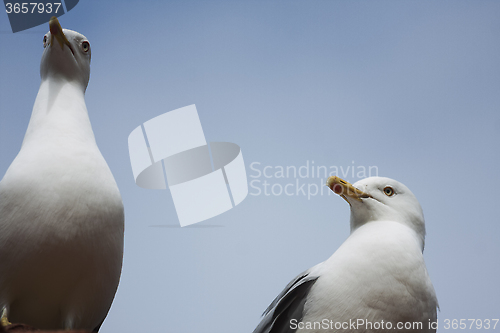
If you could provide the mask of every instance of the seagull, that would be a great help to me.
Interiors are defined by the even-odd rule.
[[[350,226],[350,235],[347,239],[330,258],[300,274],[285,287],[263,314],[263,318],[253,333],[276,333],[389,332],[436,332],[438,301],[423,258],[425,227],[423,212],[417,199],[406,186],[390,178],[370,177],[352,184],[333,175],[327,181],[327,186],[349,203],[351,209]]]
[[[84,98],[85,91],[89,80],[91,52],[89,41],[80,33],[62,28],[56,17],[52,17],[49,22],[50,30],[43,38],[44,49],[40,65],[41,83],[21,149],[0,182],[0,309],[4,326],[9,322],[21,323],[41,329],[80,329],[97,332],[108,312],[118,285],[122,267],[124,228],[124,210],[120,193],[111,171],[96,145]]]

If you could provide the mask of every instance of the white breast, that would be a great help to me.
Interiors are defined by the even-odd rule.
[[[340,323],[362,320],[374,323],[389,322],[395,328],[398,323],[421,323],[422,327],[414,326],[418,329],[405,329],[404,332],[426,332],[430,321],[435,321],[437,301],[431,282],[426,269],[418,238],[413,230],[399,223],[379,221],[380,222],[370,222],[356,229],[344,243],[322,266],[321,276],[314,285],[307,299],[303,322],[320,322],[325,319]],[[304,329],[296,332],[333,332],[338,330],[312,330]],[[351,332],[364,332],[365,326],[361,326]],[[350,332],[351,326],[344,332]]]

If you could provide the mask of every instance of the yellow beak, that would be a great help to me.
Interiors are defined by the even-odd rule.
[[[71,48],[70,44],[63,32],[63,30],[57,18],[57,17],[54,16],[50,19],[49,24],[51,34],[51,38],[50,45],[52,45],[54,36],[63,50],[64,46],[64,45],[68,45]]]
[[[349,203],[347,197],[354,199],[358,201],[362,201],[362,198],[371,198],[372,196],[356,188],[348,182],[336,176],[332,176],[328,178],[326,185],[335,193],[339,195],[343,198]]]

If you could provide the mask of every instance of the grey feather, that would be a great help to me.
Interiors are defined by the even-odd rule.
[[[313,267],[300,274],[288,284],[282,292],[276,297],[263,314],[264,317],[253,333],[293,333],[297,330],[291,328],[290,322],[294,319],[298,322],[302,320],[304,313],[304,305],[307,299],[308,294],[312,286],[320,276],[311,273],[315,267]]]

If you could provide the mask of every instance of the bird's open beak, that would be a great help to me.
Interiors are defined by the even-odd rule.
[[[50,45],[54,44],[53,43],[53,39],[55,38],[58,42],[62,50],[64,47],[64,45],[67,45],[70,49],[73,53],[73,51],[69,42],[65,35],[64,36],[63,30],[57,18],[57,17],[54,16],[50,19],[49,24],[51,34],[51,38]]]
[[[339,195],[343,198],[349,203],[348,197],[354,199],[358,201],[362,201],[362,198],[371,198],[372,196],[356,188],[348,182],[336,176],[332,176],[328,178],[326,185],[335,193]]]

